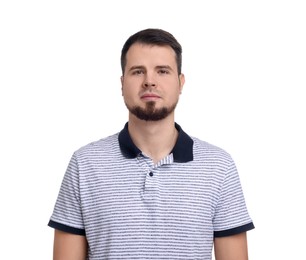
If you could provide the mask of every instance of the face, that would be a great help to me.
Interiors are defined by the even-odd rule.
[[[147,45],[136,43],[130,47],[126,55],[127,62],[125,67],[124,74],[121,78],[122,88],[122,94],[126,105],[131,115],[133,115],[142,120],[151,121],[157,121],[174,115],[174,110],[178,102],[180,94],[184,84],[184,74],[178,75],[175,53],[170,46],[159,46]]]

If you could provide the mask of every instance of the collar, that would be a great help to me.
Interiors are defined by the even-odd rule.
[[[193,141],[191,137],[187,135],[177,123],[175,123],[175,127],[177,130],[179,134],[177,140],[177,141],[171,153],[173,153],[173,157],[175,162],[185,162],[192,161],[193,159]],[[136,158],[140,153],[141,155],[141,151],[133,142],[128,131],[128,121],[120,132],[118,138],[121,151],[126,157],[132,159],[132,158]]]

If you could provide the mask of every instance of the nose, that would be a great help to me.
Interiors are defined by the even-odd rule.
[[[156,85],[156,84],[151,82],[145,81],[143,85],[144,85],[145,88],[155,87]]]
[[[147,74],[145,78],[143,83],[143,87],[146,88],[156,87],[157,84],[156,83],[153,75],[149,75]]]

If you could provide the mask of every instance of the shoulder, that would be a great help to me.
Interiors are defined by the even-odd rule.
[[[216,174],[217,172],[223,176],[224,176],[229,172],[236,168],[235,163],[230,153],[223,148],[202,140],[198,138],[192,137],[194,143],[193,148],[193,159],[194,157],[193,164],[204,167],[211,170]]]
[[[83,146],[82,146],[73,153],[77,157],[87,157],[91,155],[92,156],[96,155],[111,154],[115,151],[119,149],[118,136],[119,132],[115,134],[111,135],[89,143]]]
[[[193,147],[194,156],[197,157],[210,157],[216,159],[220,159],[232,161],[232,158],[229,152],[228,152],[224,149],[220,147],[215,145],[208,142],[195,137],[191,137],[194,143],[194,149]]]

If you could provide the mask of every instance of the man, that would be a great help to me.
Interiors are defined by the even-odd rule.
[[[121,81],[123,98],[129,113],[128,121],[121,132],[84,146],[74,153],[67,169],[49,225],[55,229],[54,246],[54,260],[114,259],[211,259],[213,245],[217,260],[248,260],[246,231],[255,228],[247,211],[239,178],[235,165],[229,154],[223,150],[197,138],[188,136],[175,121],[174,112],[185,81],[184,76],[181,72],[182,48],[175,38],[168,32],[158,29],[147,29],[138,32],[130,37],[123,47],[121,57],[122,74]]]

